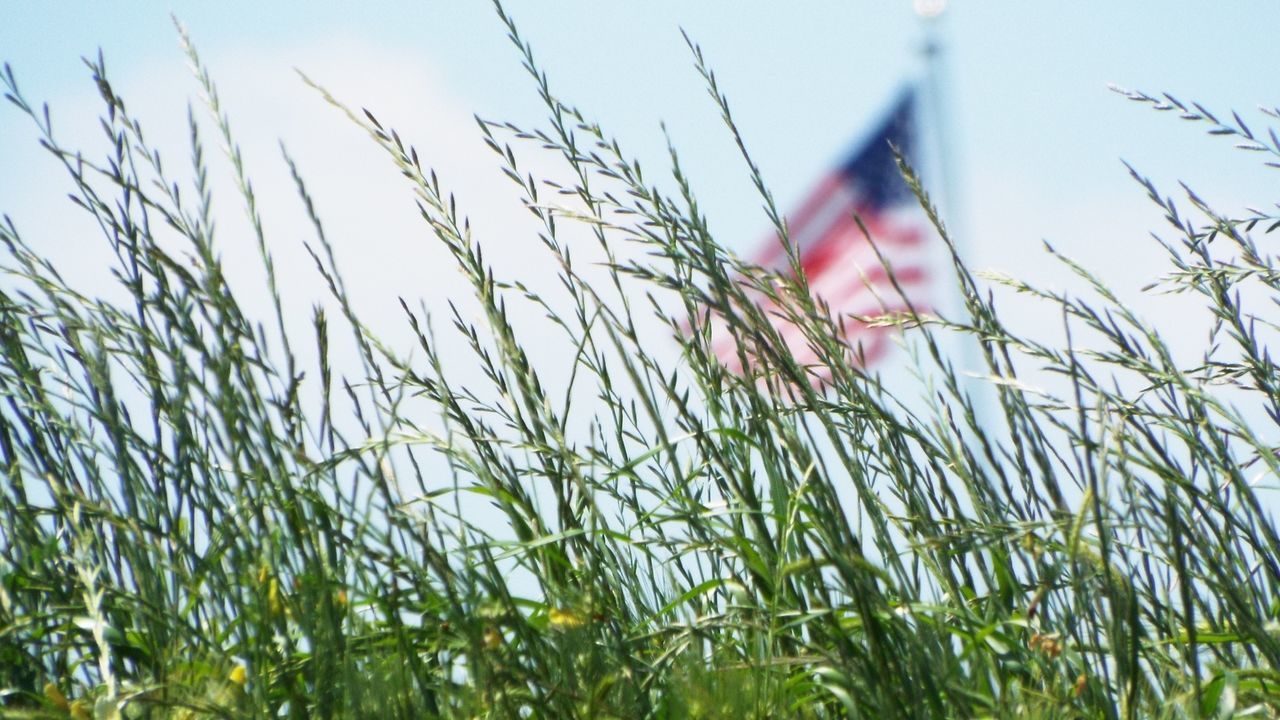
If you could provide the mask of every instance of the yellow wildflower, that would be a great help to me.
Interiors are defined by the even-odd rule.
[[[579,627],[585,623],[585,619],[579,612],[557,608],[552,608],[548,614],[549,623],[553,628],[560,629],[567,629]]]
[[[247,681],[247,668],[243,665],[237,665],[232,669],[228,675],[228,680],[232,683],[239,686],[244,686]]]
[[[495,650],[500,647],[502,640],[502,635],[492,626],[486,628],[483,634],[483,641],[486,648],[490,650]]]
[[[58,709],[65,710],[69,709],[69,701],[54,682],[50,682],[45,684],[43,691],[46,698]]]
[[[268,606],[273,614],[279,614],[283,608],[283,604],[280,593],[278,580],[273,577],[270,581],[268,591]]]

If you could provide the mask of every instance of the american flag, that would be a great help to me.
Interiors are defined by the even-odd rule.
[[[928,276],[925,250],[928,222],[895,163],[892,146],[911,162],[915,148],[916,91],[905,90],[865,141],[859,144],[835,170],[823,177],[788,219],[788,232],[814,296],[825,302],[842,329],[844,339],[867,366],[877,361],[889,350],[892,327],[870,325],[857,318],[871,318],[908,309],[854,218],[855,214],[862,221],[916,310],[923,311],[928,303],[924,296]],[[817,356],[799,329],[783,317],[780,309],[763,297],[759,301],[798,362],[803,365],[817,364]],[[768,271],[789,271],[789,263],[777,236],[770,236],[754,259],[754,264]],[[736,339],[713,322],[714,351],[723,365],[741,372]]]

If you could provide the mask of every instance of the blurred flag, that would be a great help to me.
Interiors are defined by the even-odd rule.
[[[909,89],[903,92],[866,141],[858,145],[833,172],[822,178],[795,211],[787,215],[788,231],[814,295],[826,303],[841,326],[845,339],[868,366],[883,357],[889,346],[890,327],[874,326],[857,319],[907,310],[874,250],[853,218],[860,217],[915,309],[923,312],[928,304],[924,295],[927,279],[925,240],[931,233],[928,221],[896,166],[891,144],[914,166],[916,91]],[[781,311],[765,298],[761,303],[800,364],[813,364],[818,360],[800,330],[781,316]],[[769,237],[753,261],[767,270],[789,271],[788,260],[776,236]],[[736,340],[727,333],[716,333],[714,349],[722,364],[741,372]]]

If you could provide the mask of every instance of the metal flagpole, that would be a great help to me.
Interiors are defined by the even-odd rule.
[[[924,39],[921,50],[925,63],[925,80],[930,118],[933,129],[935,163],[937,167],[937,179],[940,184],[940,200],[939,207],[943,217],[950,217],[957,209],[958,201],[956,197],[948,131],[946,99],[944,95],[943,75],[945,71],[943,49],[939,27],[947,4],[946,0],[914,0],[914,7],[924,29]]]
[[[940,28],[948,0],[914,0],[914,9],[921,22],[924,37],[921,50],[925,65],[925,88],[930,124],[932,128],[934,176],[937,181],[936,203],[941,217],[945,219],[949,235],[962,259],[969,259],[964,255],[963,205],[959,187],[955,180],[955,165],[952,153],[945,77],[946,67]],[[984,376],[985,363],[980,351],[978,337],[959,337],[960,356],[972,376]],[[981,418],[987,402],[986,385],[977,381],[967,383],[976,414]],[[951,292],[951,303],[960,318],[967,315],[960,283],[954,283]]]

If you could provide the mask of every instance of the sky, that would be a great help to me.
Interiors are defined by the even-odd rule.
[[[297,79],[296,67],[354,106],[368,108],[417,145],[474,221],[498,268],[512,276],[550,276],[517,201],[479,138],[472,116],[537,126],[546,114],[490,3],[477,0],[298,4],[265,2],[33,3],[0,0],[0,59],[9,62],[29,100],[50,102],[59,136],[97,148],[95,89],[79,57],[102,50],[118,91],[147,125],[149,136],[179,163],[185,160],[186,106],[199,100],[169,14],[185,24],[215,79],[254,178],[269,232],[279,245],[289,312],[306,318],[320,288],[300,247],[306,233],[277,145],[282,138],[310,181],[356,295],[399,327],[395,296],[419,297],[432,308],[465,290],[445,254],[424,233],[402,184],[366,138]],[[1097,272],[1143,315],[1193,349],[1202,336],[1183,325],[1187,300],[1138,293],[1167,269],[1149,233],[1163,232],[1161,214],[1127,175],[1122,158],[1175,196],[1181,180],[1229,214],[1271,203],[1276,171],[1198,126],[1125,100],[1108,85],[1176,95],[1265,126],[1256,107],[1280,102],[1268,80],[1280,64],[1280,46],[1272,40],[1280,6],[1270,1],[1126,3],[1100,1],[953,0],[934,26],[943,48],[944,129],[950,162],[947,219],[970,265],[1058,289],[1080,285],[1041,249],[1045,240]],[[658,176],[666,164],[664,122],[718,238],[733,249],[750,255],[768,227],[741,160],[694,68],[681,29],[702,46],[731,104],[745,140],[782,208],[792,207],[867,129],[903,85],[921,78],[923,26],[908,0],[778,3],[718,0],[611,3],[509,2],[507,8],[547,73],[554,93],[599,123]],[[29,239],[88,286],[104,285],[102,245],[70,209],[60,171],[37,145],[33,126],[11,107],[0,108],[0,205]],[[1060,323],[1045,307],[1000,295],[1010,322],[1033,331]],[[251,246],[225,249],[232,266],[253,266]],[[227,188],[217,201],[234,216],[235,200]],[[531,152],[527,166],[536,172],[548,161]]]

